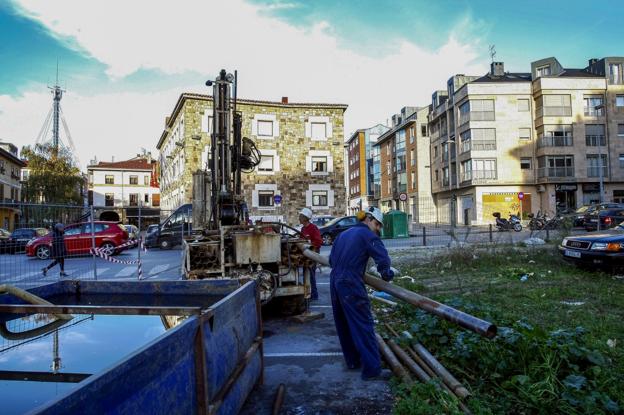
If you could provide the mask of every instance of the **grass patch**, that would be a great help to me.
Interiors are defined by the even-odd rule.
[[[563,261],[552,245],[539,248],[519,247],[454,249],[425,263],[403,263],[402,275],[411,277],[396,280],[398,284],[495,323],[499,328],[499,334],[495,340],[487,340],[429,315],[411,306],[403,305],[383,318],[398,329],[407,330],[434,353],[473,393],[468,405],[473,413],[619,413],[624,407],[624,334],[624,280],[605,273],[583,271]],[[423,385],[401,385],[396,388],[397,400],[395,412],[399,414],[454,413],[460,410],[451,396],[442,400],[437,394],[445,394]],[[436,402],[444,404],[444,408],[431,408]]]

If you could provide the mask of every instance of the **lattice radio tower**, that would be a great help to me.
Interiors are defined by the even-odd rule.
[[[79,167],[80,163],[78,158],[76,149],[60,104],[63,94],[66,91],[60,87],[58,77],[58,63],[57,61],[56,82],[52,87],[48,86],[52,93],[53,97],[53,105],[48,113],[36,140],[36,144],[51,143],[54,155],[58,154],[59,149],[64,148],[68,149],[75,165]],[[60,139],[60,123],[62,123],[63,129],[65,134],[66,142]],[[48,136],[51,132],[51,137]]]

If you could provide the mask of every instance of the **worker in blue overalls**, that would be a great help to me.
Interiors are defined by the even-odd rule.
[[[330,265],[332,269],[330,276],[330,289],[334,320],[348,370],[362,368],[362,379],[366,380],[379,378],[381,374],[381,361],[374,329],[374,324],[369,301],[363,278],[369,258],[372,257],[376,264],[378,272],[385,281],[391,280],[397,271],[390,266],[391,262],[386,249],[379,236],[383,225],[383,215],[378,208],[372,207],[365,211],[366,215],[361,222],[340,234],[333,244],[330,256]]]

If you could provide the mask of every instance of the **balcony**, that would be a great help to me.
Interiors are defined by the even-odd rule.
[[[569,166],[567,167],[542,167],[537,169],[538,178],[567,178],[574,177],[574,167]]]
[[[548,107],[541,107],[536,109],[536,115],[539,119],[539,117],[549,117],[568,116],[572,116],[572,111],[571,107],[565,106],[550,106]]]
[[[602,167],[596,166],[589,166],[591,167],[587,167],[587,177],[600,177],[600,168]],[[602,169],[602,175],[603,177],[607,177],[608,173],[608,166],[603,166]]]
[[[604,135],[587,135],[585,136],[586,140],[586,146],[606,146],[606,139]]]
[[[459,120],[459,125],[462,125],[470,121],[495,121],[495,111],[471,111],[463,114],[460,113]]]
[[[538,138],[537,146],[538,148],[545,147],[558,147],[573,146],[573,139],[572,135],[566,135],[564,136],[544,136]]]
[[[597,106],[591,107],[584,107],[584,114],[585,116],[596,117],[600,117],[604,116],[604,107],[598,108],[595,107],[599,106],[604,104],[598,104]]]
[[[472,171],[468,171],[464,172],[461,176],[461,182],[471,181],[474,183],[484,182],[497,179],[497,170],[474,170]]]
[[[496,150],[496,140],[468,140],[463,142],[462,141],[461,150],[461,154],[469,151],[485,151]]]

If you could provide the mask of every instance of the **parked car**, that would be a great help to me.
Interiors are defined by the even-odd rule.
[[[600,229],[606,229],[614,227],[624,221],[624,206],[619,208],[611,208],[603,210],[595,210],[585,218],[584,226],[587,231],[593,231],[598,230],[598,223],[600,223]]]
[[[313,224],[320,228],[320,227],[324,226],[330,222],[331,221],[335,219],[335,217],[330,215],[317,215],[319,216],[314,216],[311,221]]]
[[[326,225],[319,228],[324,245],[331,245],[337,236],[344,231],[357,224],[358,222],[356,216],[348,216],[344,217],[336,218],[327,223]]]
[[[95,246],[108,255],[115,255],[128,248],[118,248],[128,241],[128,232],[122,225],[115,222],[95,221],[94,228]],[[65,245],[68,256],[89,254],[92,246],[92,239],[91,222],[67,225],[65,228]],[[33,239],[26,244],[26,252],[28,256],[46,259],[50,258],[52,239],[52,235],[49,234],[44,236]]]
[[[182,235],[192,233],[192,204],[183,204],[166,219],[160,224],[158,230],[151,232],[146,235],[145,244],[146,248],[157,247],[161,249],[170,249],[182,242]]]
[[[0,253],[3,253],[6,242],[9,238],[10,236],[10,232],[2,228],[0,228]]]
[[[152,224],[148,226],[146,230],[146,235],[148,235],[158,230],[159,228],[159,224]]]
[[[619,225],[614,228],[589,234],[564,238],[561,245],[558,248],[560,253],[566,261],[582,266],[597,267],[595,266],[606,267],[612,269],[616,269],[624,266],[624,226]]]
[[[580,207],[573,213],[573,221],[574,219],[573,225],[576,227],[580,227],[584,225],[585,215],[587,212],[593,205],[584,205]]]
[[[598,211],[606,209],[616,208],[620,208],[624,209],[624,204],[614,203],[603,203],[601,204],[596,204],[590,205],[586,211],[585,210],[583,221],[583,227],[588,220],[589,220],[591,215],[598,210]]]
[[[25,251],[25,248],[28,242],[34,238],[46,235],[48,232],[48,230],[44,228],[20,228],[15,230],[10,234],[9,238],[4,241],[2,248],[2,252],[12,254],[21,253]]]
[[[134,241],[138,240],[139,234],[139,229],[135,225],[125,224],[127,225],[123,225],[128,232],[128,239],[132,241]]]

